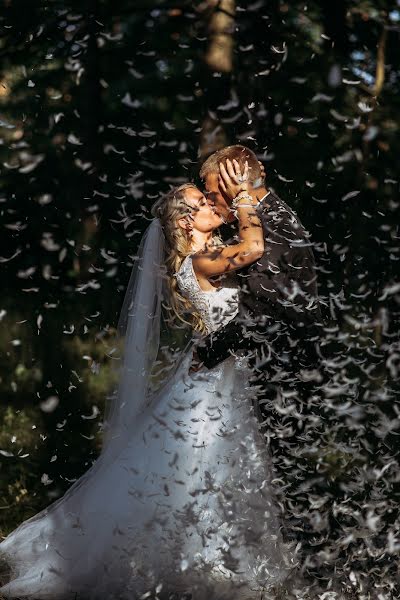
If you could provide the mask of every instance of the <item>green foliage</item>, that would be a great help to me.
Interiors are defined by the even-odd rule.
[[[22,410],[16,410],[9,406],[1,408],[0,414],[2,425],[0,436],[1,459],[0,468],[1,489],[0,494],[0,534],[5,535],[19,522],[36,513],[49,499],[46,494],[44,486],[40,484],[40,476],[37,472],[41,465],[40,455],[43,444],[44,430],[41,416],[35,408],[28,407]]]

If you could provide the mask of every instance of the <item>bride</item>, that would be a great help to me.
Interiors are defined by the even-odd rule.
[[[185,184],[169,192],[153,208],[154,219],[146,232],[126,295],[119,324],[123,350],[120,360],[119,383],[106,419],[102,453],[91,469],[79,479],[61,499],[22,524],[0,544],[2,585],[0,595],[7,598],[102,600],[152,598],[234,599],[258,599],[282,587],[292,567],[282,541],[274,500],[268,456],[252,407],[251,373],[243,356],[232,356],[211,371],[192,369],[192,343],[184,344],[185,323],[189,323],[197,336],[217,329],[235,316],[238,310],[238,291],[231,272],[255,261],[262,254],[264,241],[260,221],[246,192],[246,172],[241,173],[238,165],[229,164],[228,172],[221,168],[221,184],[232,192],[239,221],[239,242],[224,246],[214,234],[223,221],[194,184]]]

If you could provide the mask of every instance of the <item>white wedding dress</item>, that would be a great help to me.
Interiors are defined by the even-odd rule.
[[[97,464],[77,482],[65,496],[20,526],[0,544],[0,560],[9,570],[7,581],[0,589],[0,594],[6,598],[21,598],[61,600],[133,600],[141,598],[167,598],[170,592],[188,592],[194,600],[274,598],[273,589],[282,587],[292,567],[281,538],[278,518],[274,503],[268,454],[252,408],[252,392],[248,384],[250,373],[243,358],[231,357],[212,370],[189,374],[191,352],[186,357],[168,384],[130,425],[126,442],[111,461]],[[209,292],[201,291],[188,256],[177,275],[179,287],[200,313],[209,331],[222,326],[238,312],[238,290],[227,278],[221,287]]]

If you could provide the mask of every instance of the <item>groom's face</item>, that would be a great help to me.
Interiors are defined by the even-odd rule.
[[[206,190],[206,195],[209,201],[213,203],[216,211],[225,222],[230,222],[235,219],[234,215],[230,209],[231,200],[229,198],[220,188],[218,182],[218,174],[211,173],[206,176],[204,181]]]

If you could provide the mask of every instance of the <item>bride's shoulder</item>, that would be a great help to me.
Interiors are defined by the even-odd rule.
[[[177,276],[183,274],[190,272],[191,272],[193,267],[192,262],[192,256],[188,254],[183,260],[176,274]]]
[[[184,258],[178,270],[175,274],[178,284],[181,290],[186,290],[190,289],[193,285],[194,272],[193,270],[192,257],[193,256],[189,255]]]

